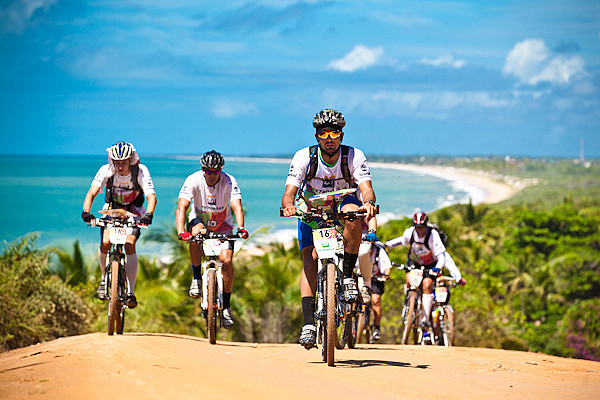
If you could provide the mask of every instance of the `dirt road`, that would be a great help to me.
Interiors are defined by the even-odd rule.
[[[485,349],[382,345],[362,345],[359,349],[336,351],[336,367],[328,367],[320,361],[320,350],[307,351],[295,344],[275,345],[220,342],[211,346],[206,339],[178,335],[133,333],[110,337],[103,332],[61,339],[0,354],[0,399],[43,399],[80,400],[113,398],[134,399],[318,399],[416,399],[423,390],[430,399],[600,399],[600,363],[555,357],[541,354]]]

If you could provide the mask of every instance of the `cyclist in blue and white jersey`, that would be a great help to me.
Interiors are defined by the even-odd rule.
[[[317,113],[313,119],[313,126],[316,130],[315,135],[318,145],[301,149],[294,156],[291,163],[282,200],[282,214],[287,217],[298,215],[299,209],[306,209],[307,205],[302,200],[296,205],[295,200],[299,190],[304,200],[314,195],[347,188],[358,187],[356,195],[349,195],[342,201],[340,209],[345,212],[358,210],[367,212],[369,219],[376,215],[375,194],[372,186],[370,173],[366,158],[361,150],[340,144],[345,134],[342,130],[346,124],[343,114],[335,110],[327,109]],[[314,319],[318,258],[312,239],[312,227],[299,220],[298,225],[298,239],[303,259],[303,268],[301,278],[302,309],[305,323],[302,330],[299,342],[307,349],[314,347],[316,340],[316,329]],[[353,221],[345,221],[344,228],[343,300],[347,302],[355,302],[358,292],[352,274],[358,255],[362,231],[360,218]]]

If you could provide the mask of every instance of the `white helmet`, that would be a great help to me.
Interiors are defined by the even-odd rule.
[[[124,160],[129,158],[133,156],[135,149],[131,143],[125,142],[118,142],[114,144],[108,149],[107,148],[108,154],[110,159],[115,160]]]

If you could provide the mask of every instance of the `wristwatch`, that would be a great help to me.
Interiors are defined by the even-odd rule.
[[[372,204],[370,205],[376,206],[375,202],[372,200],[368,200],[364,202],[363,205],[367,203]]]

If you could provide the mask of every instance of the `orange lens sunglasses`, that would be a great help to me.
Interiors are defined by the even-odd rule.
[[[321,131],[321,132],[317,134],[318,138],[323,139],[327,139],[328,136],[333,139],[336,139],[340,137],[342,133],[342,131]]]

